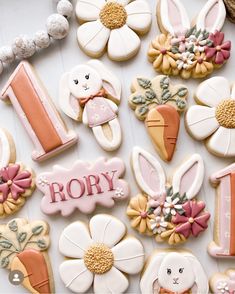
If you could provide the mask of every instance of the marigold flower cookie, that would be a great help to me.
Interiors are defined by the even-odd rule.
[[[59,242],[59,250],[67,259],[60,266],[59,270],[61,278],[67,288],[76,293],[85,293],[93,284],[93,289],[94,293],[124,293],[127,289],[129,285],[127,275],[137,274],[141,271],[144,264],[144,249],[141,243],[136,238],[126,235],[126,227],[121,221],[109,215],[99,214],[92,217],[89,223],[89,228],[83,223],[79,221],[73,223],[67,226],[62,233]]]
[[[158,72],[169,75],[180,75],[183,79],[196,78],[202,78],[212,73],[214,69],[221,67],[230,58],[231,42],[224,39],[224,34],[221,30],[225,20],[226,12],[224,4],[222,0],[208,0],[197,17],[195,25],[192,28],[185,8],[180,0],[159,0],[157,10],[157,19],[161,34],[152,41],[149,48],[148,55],[149,61],[153,64],[153,68]]]
[[[197,140],[205,140],[206,146],[211,153],[221,157],[235,157],[235,88],[233,85],[231,91],[228,80],[223,77],[213,77],[201,83],[198,87],[195,94],[195,100],[200,105],[194,105],[189,108],[186,114],[185,119],[186,128],[191,136]]]
[[[137,118],[144,121],[149,135],[154,145],[162,159],[169,162],[172,158],[175,150],[180,124],[180,118],[179,113],[183,112],[186,108],[186,101],[188,94],[188,90],[184,85],[178,84],[173,86],[168,76],[160,75],[151,80],[144,77],[138,77],[133,80],[131,87],[132,94],[129,98],[129,105],[135,112]]]
[[[46,252],[50,245],[49,232],[49,226],[43,221],[35,221],[29,222],[25,219],[16,218],[5,224],[0,224],[0,249],[1,247],[0,263],[1,267],[8,269],[14,274],[14,271],[19,271],[23,276],[22,284],[29,292],[42,294],[45,293],[54,293],[54,286],[52,270],[51,270],[49,258]]]
[[[235,293],[235,271],[234,269],[230,269],[223,273],[217,273],[212,276],[210,280],[210,287],[212,291],[213,294],[228,294]]]
[[[130,200],[127,210],[127,214],[131,220],[131,226],[143,234],[153,236],[157,242],[167,242],[171,245],[186,241],[191,235],[196,237],[202,232],[207,229],[207,223],[210,217],[209,213],[204,211],[205,203],[194,199],[201,187],[204,176],[204,165],[201,156],[197,154],[192,155],[190,159],[182,164],[175,173],[173,177],[171,186],[166,186],[166,179],[164,171],[161,165],[157,159],[149,153],[138,147],[134,147],[131,160],[134,174],[138,185],[143,192]]]
[[[0,218],[6,217],[14,213],[20,209],[24,204],[27,198],[33,193],[35,186],[34,175],[32,170],[28,168],[24,168],[23,163],[15,163],[15,148],[13,140],[11,136],[6,130],[0,129]]]
[[[82,50],[89,56],[97,58],[103,55],[107,47],[107,49],[109,58],[116,61],[122,61],[127,60],[136,55],[139,50],[141,41],[139,35],[143,35],[149,31],[151,24],[151,11],[147,0],[118,0],[114,1],[110,0],[77,0],[76,13],[78,20],[81,24],[77,31],[77,37],[78,43]]]

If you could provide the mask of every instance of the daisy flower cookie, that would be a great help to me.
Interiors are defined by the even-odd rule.
[[[82,50],[89,56],[97,58],[103,55],[103,54],[107,47],[107,50],[109,58],[116,61],[122,61],[127,60],[136,55],[140,47],[140,39],[138,35],[143,35],[149,31],[151,24],[151,13],[148,1],[144,0],[78,0],[76,7],[76,13],[78,20],[81,24],[77,31],[77,37],[78,43]]]
[[[62,233],[59,242],[59,251],[68,258],[60,266],[59,270],[61,279],[64,283],[66,288],[76,293],[84,293],[88,291],[93,284],[93,293],[122,293],[126,291],[129,285],[127,274],[136,274],[140,272],[144,264],[144,249],[141,243],[135,237],[126,236],[126,227],[121,221],[109,215],[99,214],[91,218],[89,224],[89,228],[83,223],[79,221],[73,223],[67,226]]]
[[[201,141],[205,140],[206,146],[210,152],[220,157],[235,157],[235,87],[230,88],[230,85],[227,79],[223,77],[213,77],[201,83],[197,89],[195,95],[195,100],[200,105],[194,105],[189,108],[186,114],[185,119],[186,127],[190,135],[197,140]]]
[[[231,294],[235,293],[235,271],[234,269],[230,269],[223,273],[217,273],[212,276],[210,280],[210,287],[212,291],[213,294]]]
[[[204,210],[205,206],[205,202],[196,200],[195,197],[200,190],[204,176],[204,166],[202,158],[197,154],[192,155],[189,159],[178,168],[173,177],[171,186],[167,186],[165,173],[161,165],[157,159],[149,153],[138,147],[134,147],[131,158],[134,175],[139,186],[143,192],[135,197],[132,198],[127,209],[127,214],[131,221],[131,226],[143,234],[154,237],[157,242],[167,242],[170,246],[181,242],[185,242],[190,236],[196,237],[202,232],[207,229],[207,223],[211,215]]]

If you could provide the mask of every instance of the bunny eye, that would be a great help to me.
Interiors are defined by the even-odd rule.
[[[167,274],[170,275],[172,271],[170,270],[172,269],[167,269]]]
[[[76,79],[75,78],[74,82],[76,85],[80,82]]]
[[[88,80],[90,76],[90,74],[87,74],[86,76],[85,74],[85,78]]]
[[[179,271],[179,273],[183,273],[184,269],[185,268],[180,268]]]

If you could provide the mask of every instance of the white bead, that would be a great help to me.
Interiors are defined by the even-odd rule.
[[[4,68],[3,69],[3,64],[0,60],[0,75],[2,73]]]
[[[4,63],[8,64],[13,62],[15,60],[15,56],[13,52],[11,47],[9,46],[4,46],[0,48],[0,60]]]
[[[26,35],[21,35],[17,37],[16,37],[12,46],[13,53],[20,59],[28,58],[32,56],[35,52],[36,50],[36,46],[33,40],[33,39]]]
[[[68,34],[69,30],[69,24],[66,18],[63,16],[59,14],[53,14],[48,17],[46,24],[47,31],[50,36],[54,39],[63,39]]]
[[[73,10],[73,5],[67,0],[62,0],[58,2],[57,7],[57,12],[62,15],[68,18],[70,18],[72,16]]]
[[[37,47],[41,49],[49,47],[50,43],[50,38],[47,32],[42,30],[43,31],[40,31],[36,32],[34,38],[34,42]]]

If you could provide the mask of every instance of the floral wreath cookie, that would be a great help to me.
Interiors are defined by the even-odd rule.
[[[209,287],[207,277],[205,272],[202,266],[198,260],[193,254],[188,251],[184,250],[170,251],[172,250],[163,250],[154,252],[147,262],[141,278],[140,284],[141,292],[143,294],[147,293],[150,294],[171,294],[176,293],[187,294],[191,293],[198,294],[205,294],[209,293]]]
[[[212,276],[210,280],[210,287],[213,293],[216,294],[234,294],[235,292],[235,271],[234,269],[230,269],[223,273],[217,273]]]
[[[235,157],[235,87],[234,85],[230,91],[230,86],[228,80],[223,77],[213,77],[200,84],[196,91],[195,98],[200,105],[193,105],[187,111],[185,119],[186,127],[190,135],[197,140],[205,140],[207,149],[215,155],[222,157]]]
[[[170,161],[174,153],[180,125],[180,117],[178,112],[183,112],[186,107],[186,101],[188,94],[187,88],[183,85],[172,85],[170,80],[167,76],[159,75],[151,80],[147,78],[139,77],[134,79],[131,86],[132,95],[129,98],[129,104],[132,109],[135,110],[135,114],[139,120],[145,120],[145,125],[153,143],[159,154],[163,160]]]
[[[181,242],[185,242],[190,236],[196,237],[207,228],[207,223],[210,217],[209,213],[204,211],[205,203],[194,199],[198,193],[203,182],[204,174],[204,165],[201,156],[197,154],[192,155],[189,159],[178,168],[173,177],[171,186],[166,186],[166,179],[164,171],[158,160],[149,153],[138,147],[134,147],[132,154],[132,164],[133,170],[137,183],[143,192],[135,197],[131,199],[127,210],[127,214],[131,220],[131,226],[136,229],[139,233],[153,236],[157,242],[167,242],[170,246]]]
[[[14,213],[20,209],[24,204],[27,198],[33,193],[35,187],[34,176],[32,169],[24,168],[23,164],[19,163],[15,163],[15,148],[13,140],[11,136],[6,130],[0,129],[0,218],[6,217]]]
[[[42,294],[45,293],[53,293],[54,291],[53,277],[49,259],[46,253],[50,243],[49,238],[49,226],[43,221],[38,221],[28,222],[27,220],[18,218],[12,220],[6,224],[0,224],[0,263],[1,267],[8,269],[13,273],[17,270],[23,274],[23,279],[22,284],[29,292]]]
[[[109,215],[99,214],[90,219],[89,230],[85,224],[79,221],[73,223],[67,226],[62,233],[59,242],[59,250],[65,257],[69,258],[61,264],[59,270],[61,278],[67,288],[76,293],[83,293],[89,290],[92,284],[94,293],[122,293],[126,291],[129,285],[126,274],[134,275],[140,272],[144,264],[144,249],[141,243],[135,237],[126,236],[126,227],[121,221]]]
[[[198,16],[196,22],[195,26],[191,27],[186,11],[180,0],[159,0],[157,12],[157,20],[162,33],[152,41],[148,53],[149,62],[153,63],[154,69],[158,72],[169,75],[180,75],[183,79],[194,78],[202,78],[212,73],[213,70],[222,66],[230,58],[231,42],[224,40],[224,34],[221,30],[225,20],[226,12],[224,4],[222,0],[208,0]]]
[[[97,58],[103,55],[107,48],[109,58],[115,61],[122,61],[130,59],[139,51],[141,41],[137,34],[142,35],[149,31],[151,24],[151,11],[147,0],[99,0],[78,0],[76,7],[76,13],[78,20],[81,24],[77,31],[77,37],[78,43],[82,50],[89,56]]]

